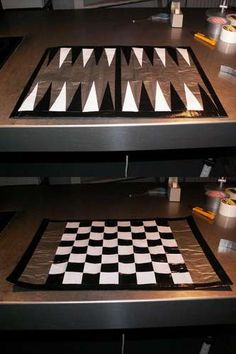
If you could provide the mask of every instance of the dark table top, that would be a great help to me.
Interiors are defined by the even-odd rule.
[[[5,11],[0,14],[0,36],[25,36],[23,42],[11,56],[0,72],[0,152],[61,151],[122,151],[157,150],[230,147],[235,146],[236,112],[235,89],[235,80],[229,77],[219,77],[220,64],[234,67],[236,46],[230,46],[219,41],[216,47],[211,47],[193,38],[193,32],[200,31],[206,33],[207,25],[204,9],[184,9],[184,28],[171,28],[169,23],[142,21],[133,23],[131,19],[143,19],[157,12],[157,9],[114,9],[81,10],[73,11],[47,11],[43,10],[25,11]],[[131,118],[41,119],[13,119],[9,118],[19,96],[47,47],[70,45],[135,45],[175,46],[191,46],[214,88],[228,115],[226,118],[176,119]]]
[[[149,196],[141,194],[157,185],[137,183],[67,186],[42,186],[10,187],[0,188],[0,211],[18,211],[13,219],[1,233],[0,238],[0,329],[93,329],[157,327],[223,324],[235,324],[236,314],[236,251],[219,252],[218,248],[219,240],[223,238],[236,241],[236,227],[235,220],[222,218],[219,215],[213,223],[198,215],[193,216],[202,234],[217,258],[233,282],[232,290],[188,290],[158,291],[148,290],[91,291],[35,291],[16,288],[5,279],[14,268],[32,239],[41,222],[42,218],[62,219],[71,218],[113,218],[172,217],[182,217],[191,214],[191,206],[204,206],[205,200],[203,184],[183,184],[181,203],[170,203],[166,197]],[[129,198],[130,193],[135,196]]]

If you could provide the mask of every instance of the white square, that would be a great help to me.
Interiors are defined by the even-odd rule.
[[[100,263],[94,264],[96,263],[88,263],[86,262],[84,266],[84,268],[83,272],[85,273],[92,274],[96,274],[100,273],[101,269],[101,265]]]
[[[74,233],[76,234],[64,233],[62,236],[61,240],[64,241],[74,241],[76,239],[77,235],[78,234]]]
[[[147,220],[143,221],[144,226],[149,226],[150,227],[157,226],[156,221],[154,220]]]
[[[118,226],[129,227],[130,227],[130,221],[118,221],[117,225],[118,223]]]
[[[65,272],[62,283],[65,284],[80,284],[82,283],[82,279],[83,273],[75,272]]]
[[[131,240],[132,240],[132,236],[131,232],[118,232],[118,239]]]
[[[118,246],[118,241],[117,239],[105,240],[104,238],[103,243],[103,247],[107,247],[110,248]]]
[[[49,271],[49,274],[61,274],[65,272],[68,262],[64,262],[62,263],[52,264]]]
[[[90,233],[91,229],[91,227],[89,226],[82,226],[84,227],[79,227],[79,229],[77,231],[78,235],[81,234],[85,234]]]
[[[134,239],[133,242],[133,246],[147,248],[148,246],[147,240],[145,239],[138,239],[140,240]]]
[[[174,284],[192,284],[193,282],[191,277],[189,273],[190,272],[181,273],[182,272],[178,273],[172,273],[172,276]]]
[[[152,255],[159,254],[164,254],[166,253],[163,246],[151,246],[153,247],[148,247],[149,249],[150,254],[154,254]]]
[[[129,255],[133,254],[134,250],[133,251],[133,246],[118,246],[118,254],[121,255]]]
[[[105,221],[93,221],[92,224],[92,226],[100,227],[104,227],[105,225]]]
[[[103,233],[97,233],[91,232],[90,234],[90,238],[91,240],[100,241],[103,239]]]
[[[101,272],[100,275],[99,284],[118,284],[119,282],[119,274],[116,272]]]
[[[67,222],[66,227],[67,228],[78,228],[79,226],[79,222]]]
[[[161,233],[172,233],[171,228],[168,226],[158,226],[158,231]]]
[[[89,255],[98,256],[102,254],[102,247],[98,247],[88,246],[87,250],[87,254]]]
[[[119,273],[126,274],[135,274],[136,272],[136,270],[135,263],[121,263],[120,261],[119,266]]]
[[[181,254],[166,254],[168,262],[168,263],[173,264],[183,264],[184,262],[184,260]]]
[[[59,246],[56,251],[56,255],[65,255],[70,254],[72,250],[72,246],[66,247],[61,247]]]
[[[161,239],[163,246],[170,247],[178,247],[177,243],[176,243],[175,239],[162,239],[162,241]]]
[[[150,263],[151,261],[151,257],[149,253],[135,253],[134,255],[135,263],[140,264],[146,263]]]
[[[89,239],[86,239],[82,240],[77,240],[74,242],[74,246],[77,247],[87,247],[88,245]]]
[[[105,226],[104,231],[104,233],[107,233],[112,234],[117,232],[117,226]]]
[[[84,263],[86,258],[86,253],[82,254],[71,253],[69,257],[69,258],[68,262],[75,263]]]
[[[154,273],[166,274],[170,274],[171,272],[170,268],[168,263],[160,262],[152,262],[154,271],[156,272]]]
[[[138,285],[147,284],[156,284],[156,282],[155,273],[153,271],[149,271],[147,272],[137,272],[136,275],[137,279],[137,283]]]
[[[118,262],[118,254],[110,254],[112,255],[103,254],[102,257],[102,264],[117,264]]]
[[[147,240],[156,240],[160,239],[160,234],[157,232],[146,232],[146,236]]]
[[[144,226],[131,226],[131,229],[132,233],[141,233],[145,232]]]

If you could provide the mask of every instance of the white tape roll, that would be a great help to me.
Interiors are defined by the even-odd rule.
[[[219,211],[219,214],[228,217],[236,217],[236,200],[228,198],[226,198],[221,200]]]
[[[236,13],[231,13],[233,14],[228,14],[226,17],[226,18],[229,22],[231,24],[235,26],[236,26]]]
[[[231,25],[225,25],[224,27],[223,25],[220,36],[220,40],[221,40],[228,43],[236,43],[236,27],[235,27]]]
[[[225,191],[225,192],[230,198],[235,199],[236,199],[236,187],[229,187],[231,188],[227,188]]]

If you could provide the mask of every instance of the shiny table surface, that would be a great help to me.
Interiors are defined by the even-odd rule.
[[[122,184],[88,185],[74,186],[0,187],[0,210],[17,210],[16,215],[0,235],[0,329],[95,329],[182,326],[220,324],[236,324],[236,252],[232,250],[223,253],[218,250],[219,239],[223,238],[236,241],[236,220],[223,218],[218,216],[213,223],[197,215],[193,216],[201,232],[219,261],[233,282],[232,290],[209,290],[137,291],[133,290],[125,291],[40,291],[25,290],[15,287],[6,280],[28,246],[40,223],[43,218],[65,219],[70,218],[112,218],[165,217],[178,217],[190,215],[192,206],[204,206],[205,201],[203,184],[183,184],[181,203],[169,203],[166,197],[153,197],[142,194],[156,185],[151,184],[133,183]],[[37,320],[31,322],[32,317]]]
[[[25,36],[24,40],[0,71],[0,152],[24,152],[37,151],[41,152],[76,151],[99,151],[103,152],[110,151],[163,150],[173,149],[235,147],[236,113],[235,88],[235,79],[229,76],[219,76],[220,64],[235,67],[236,46],[229,46],[223,42],[219,41],[216,47],[212,47],[194,38],[193,32],[200,31],[206,33],[207,29],[205,10],[197,9],[184,9],[184,28],[171,28],[169,23],[146,21],[138,21],[133,24],[133,19],[142,19],[154,14],[158,9],[109,9],[53,11],[38,10],[32,11],[7,11],[0,13],[0,36]],[[130,118],[93,118],[27,119],[15,119],[9,118],[22,91],[39,61],[46,48],[65,45],[144,45],[167,46],[190,46],[193,50],[207,75],[227,113],[227,118],[176,119]]]

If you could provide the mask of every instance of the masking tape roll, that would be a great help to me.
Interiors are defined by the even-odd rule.
[[[236,217],[236,200],[230,198],[226,198],[221,200],[219,211],[219,214],[228,217]]]
[[[233,14],[228,14],[226,17],[226,18],[229,22],[231,25],[236,26],[236,13],[231,13]]]
[[[224,25],[222,28],[220,36],[220,39],[225,42],[230,43],[236,43],[236,27],[232,25]]]
[[[230,197],[228,198],[236,199],[236,187],[229,187],[231,188],[227,188],[225,191],[225,193]]]

